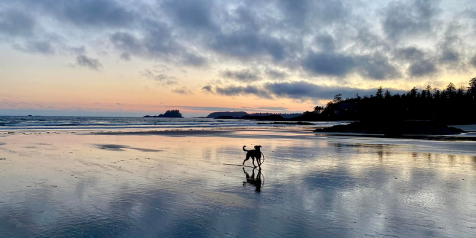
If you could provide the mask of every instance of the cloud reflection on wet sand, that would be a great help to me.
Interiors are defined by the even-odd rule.
[[[187,137],[122,135],[73,135],[69,134],[32,136],[16,135],[3,138],[8,148],[1,151],[8,160],[0,161],[0,228],[5,236],[26,237],[82,237],[86,236],[105,237],[352,237],[370,236],[427,237],[471,237],[475,231],[476,191],[476,157],[468,153],[472,145],[456,147],[453,153],[442,154],[438,149],[443,147],[440,142],[384,143],[375,139],[303,137],[300,132],[270,140],[274,132],[260,131],[248,132],[235,132],[236,136],[191,136]],[[249,183],[240,165],[244,158],[242,145],[262,144],[266,159],[262,171],[265,181],[259,194]],[[121,151],[101,149],[94,145],[121,145]],[[245,168],[251,176],[252,168]],[[147,149],[142,151],[128,148]]]

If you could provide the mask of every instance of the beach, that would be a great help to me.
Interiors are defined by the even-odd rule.
[[[142,129],[92,130],[56,129],[4,130],[0,132],[0,237],[388,237],[474,237],[476,229],[476,141],[437,141],[316,134],[306,127],[265,127],[259,128],[219,128],[162,130]],[[261,170],[251,168],[251,160],[240,166],[245,157],[244,144],[249,149],[260,144],[265,157]]]

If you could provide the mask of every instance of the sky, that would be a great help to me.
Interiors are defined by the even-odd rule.
[[[156,115],[171,109],[178,109],[186,116],[204,116],[213,111],[280,112],[301,112],[326,103],[339,93],[346,97],[374,94],[379,85],[397,94],[413,88],[423,88],[428,84],[443,90],[451,81],[458,87],[465,86],[476,75],[476,2],[472,0],[420,0],[398,1],[342,0],[122,0],[1,0],[0,5],[0,115],[56,115],[129,116]]]

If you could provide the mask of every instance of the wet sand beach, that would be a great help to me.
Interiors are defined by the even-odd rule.
[[[172,131],[88,131],[44,130],[0,132],[0,237],[475,237],[476,230],[476,141],[433,141],[316,134],[308,130],[272,129],[263,129]],[[265,159],[260,175],[249,160],[245,167],[240,166],[246,154],[241,148],[261,144]]]

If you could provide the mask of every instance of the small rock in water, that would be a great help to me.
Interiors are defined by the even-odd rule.
[[[0,160],[6,160],[6,158],[0,158]]]

